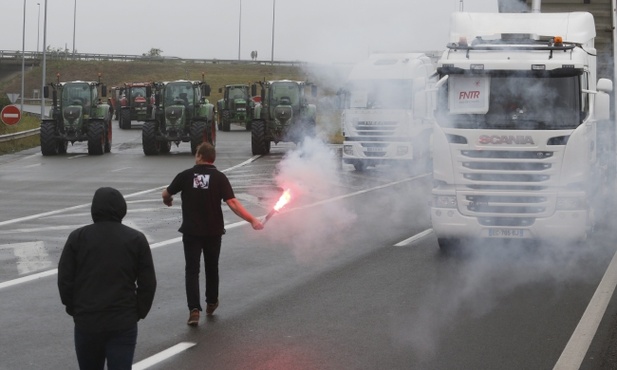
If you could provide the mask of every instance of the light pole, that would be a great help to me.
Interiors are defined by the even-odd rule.
[[[45,102],[44,89],[46,77],[46,43],[47,9],[47,0],[44,0],[44,19],[43,46],[43,50],[42,73],[41,96],[41,111],[40,113],[42,118],[46,117],[45,106]]]
[[[73,60],[75,57],[75,43],[76,25],[76,4],[77,0],[75,0],[74,3],[74,22],[73,39]]]
[[[37,3],[38,9],[37,29],[37,55],[39,51],[39,45],[40,27],[40,3]],[[38,54],[37,57],[38,59]]]
[[[275,61],[274,60],[274,44],[275,26],[275,0],[273,0],[273,7],[272,26],[272,36],[271,55],[271,62]]]
[[[23,113],[23,105],[25,85],[25,34],[26,12],[26,0],[24,0],[23,3],[23,19],[22,42],[22,67],[21,86],[21,90],[20,109]]]
[[[239,13],[239,27],[238,46],[238,60],[242,59],[241,58],[241,28],[242,10],[242,0],[239,1],[240,6]]]

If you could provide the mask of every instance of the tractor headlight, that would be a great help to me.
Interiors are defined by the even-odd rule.
[[[434,195],[433,198],[433,207],[438,208],[457,208],[457,203],[456,196],[444,195]]]

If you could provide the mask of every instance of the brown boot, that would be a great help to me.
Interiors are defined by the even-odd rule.
[[[219,304],[219,303],[218,299],[217,302],[213,304],[207,304],[206,310],[206,314],[209,316],[213,315],[214,311],[215,311]]]
[[[200,314],[200,313],[199,309],[193,309],[190,311],[190,315],[189,318],[187,322],[187,325],[193,326],[197,326],[199,322]]]

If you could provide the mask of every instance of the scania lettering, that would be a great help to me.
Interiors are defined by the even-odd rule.
[[[430,166],[430,138],[432,130],[432,119],[427,97],[431,81],[434,81],[435,71],[432,61],[426,55],[419,53],[398,53],[394,54],[373,54],[366,60],[355,65],[350,72],[345,86],[339,93],[342,105],[342,129],[344,137],[342,163],[353,165],[356,170],[361,171],[367,167],[387,163],[417,163],[425,167]]]
[[[450,42],[437,64],[435,120],[433,139],[433,181],[431,216],[433,229],[443,251],[467,239],[521,239],[581,241],[589,235],[594,225],[595,195],[601,194],[599,184],[605,183],[606,169],[601,165],[602,147],[600,137],[609,133],[609,94],[612,90],[612,81],[597,77],[595,39],[596,30],[593,16],[586,12],[554,13],[472,13],[458,12],[451,15]]]

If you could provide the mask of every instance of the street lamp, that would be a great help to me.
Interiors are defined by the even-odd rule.
[[[21,88],[21,100],[20,98],[21,104],[20,109],[23,113],[23,105],[25,85],[25,34],[26,12],[26,0],[24,0],[23,3],[23,19],[22,42],[22,65]]]
[[[74,22],[73,39],[73,60],[75,57],[75,43],[76,19],[76,4],[77,0],[75,0],[74,3]]]
[[[37,29],[37,55],[39,51],[39,45],[40,27],[40,3],[37,3],[38,9]],[[38,54],[37,57],[38,59]]]
[[[47,0],[44,0],[44,17],[43,48],[42,72],[41,96],[41,111],[40,113],[42,118],[46,117],[45,107],[45,103],[44,88],[46,81],[46,43],[47,9]]]
[[[241,60],[241,28],[242,4],[242,0],[239,1],[240,6],[239,13],[239,27],[238,46],[238,60]]]
[[[272,26],[272,37],[271,56],[271,62],[275,61],[274,60],[274,44],[275,26],[275,0],[273,0],[273,7]]]

